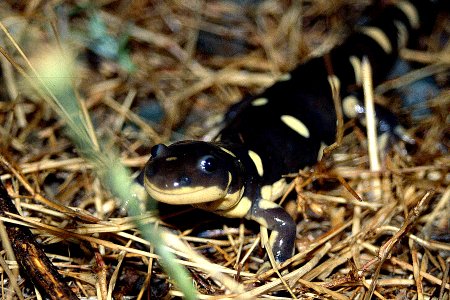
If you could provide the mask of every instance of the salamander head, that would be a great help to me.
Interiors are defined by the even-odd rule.
[[[171,204],[193,204],[209,210],[227,209],[233,206],[239,201],[243,191],[243,184],[240,179],[242,168],[240,162],[230,151],[211,143],[196,141],[183,141],[167,146],[160,144],[154,146],[151,150],[151,157],[144,169],[144,186],[149,194],[158,201]],[[206,202],[215,202],[214,205]]]

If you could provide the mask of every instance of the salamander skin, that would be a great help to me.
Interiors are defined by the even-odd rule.
[[[323,57],[314,58],[296,68],[258,96],[246,99],[232,106],[225,117],[225,125],[213,142],[183,141],[167,146],[160,144],[152,147],[151,156],[143,171],[143,183],[148,193],[156,200],[171,204],[189,204],[228,217],[254,220],[271,230],[270,243],[276,261],[281,263],[293,255],[296,232],[296,224],[288,214],[273,201],[281,196],[287,184],[282,175],[295,172],[304,167],[314,165],[320,155],[321,144],[333,144],[336,134],[336,115],[331,93],[330,80],[340,85],[340,97],[346,118],[359,117],[365,109],[357,98],[361,82],[360,65],[363,57],[367,57],[372,66],[374,83],[379,82],[387,73],[398,55],[398,49],[405,46],[411,36],[415,35],[421,23],[429,23],[436,9],[431,2],[420,0],[414,2],[400,1],[384,9],[377,18],[358,28],[339,46]],[[378,107],[376,112],[379,123],[379,130],[403,137],[397,119],[386,110]]]

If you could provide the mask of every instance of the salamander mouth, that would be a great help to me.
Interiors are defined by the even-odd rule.
[[[223,198],[227,195],[228,188],[231,180],[230,179],[225,189],[215,186],[205,187],[201,186],[191,187],[185,187],[173,189],[163,189],[153,184],[145,177],[144,182],[145,189],[151,197],[160,202],[175,205],[179,205],[204,203],[219,200]]]

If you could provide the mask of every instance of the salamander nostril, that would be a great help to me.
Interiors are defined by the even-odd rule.
[[[190,185],[191,183],[191,179],[187,176],[180,176],[174,183],[174,187],[185,187]]]

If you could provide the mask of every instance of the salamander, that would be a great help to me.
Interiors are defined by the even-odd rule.
[[[259,95],[245,99],[232,106],[226,114],[223,127],[213,141],[180,141],[167,146],[160,143],[151,149],[151,156],[142,173],[144,187],[150,196],[159,201],[171,204],[187,204],[228,217],[254,220],[271,231],[269,242],[276,261],[280,263],[293,256],[296,233],[296,224],[286,211],[273,201],[281,196],[285,191],[287,183],[283,175],[296,172],[306,166],[313,166],[317,161],[323,144],[328,145],[335,141],[337,120],[330,82],[339,85],[343,111],[346,118],[354,118],[364,114],[364,107],[360,101],[361,61],[365,56],[372,65],[374,84],[378,83],[387,73],[397,58],[399,49],[405,46],[412,36],[416,35],[421,23],[429,23],[436,10],[432,1],[399,1],[384,8],[380,14],[366,24],[356,28],[343,43],[321,57],[313,58],[280,77],[278,81]],[[388,110],[377,106],[376,111],[379,131],[407,139],[396,118]]]

